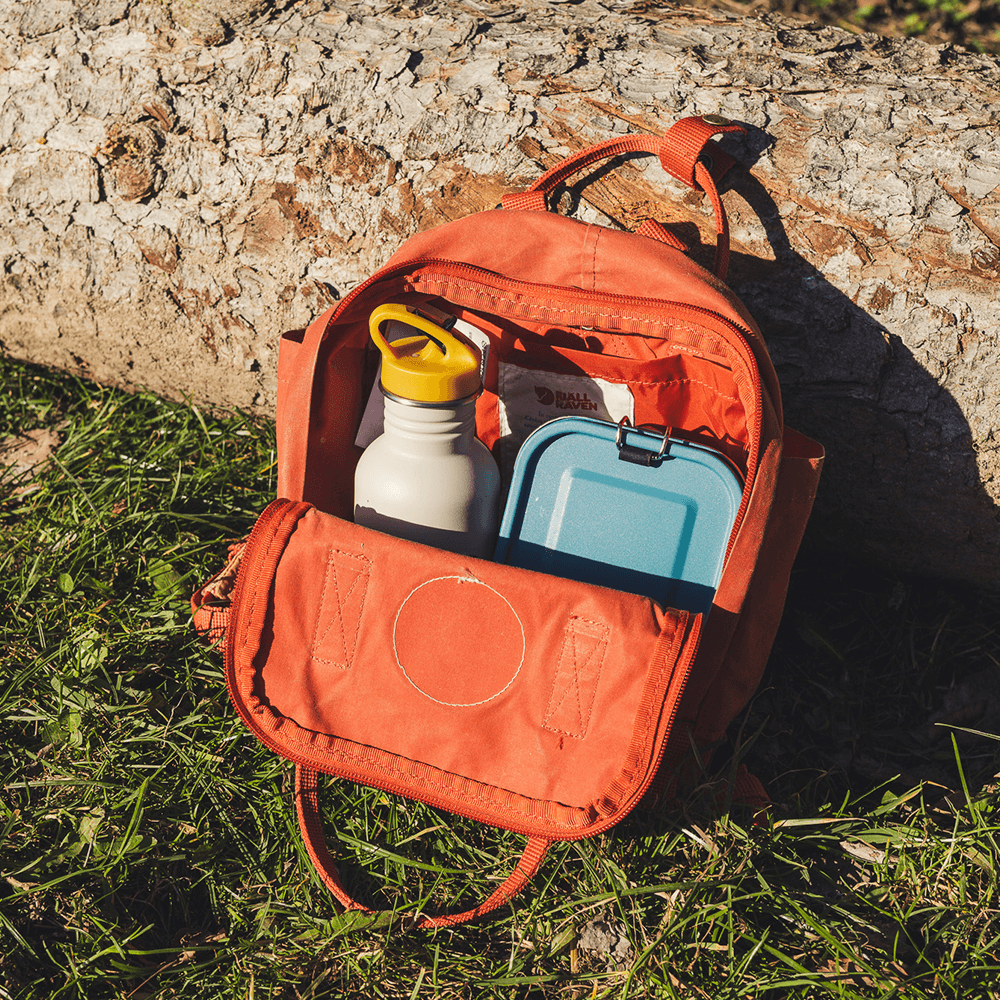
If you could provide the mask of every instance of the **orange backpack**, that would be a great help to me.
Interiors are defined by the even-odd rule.
[[[528,844],[513,873],[480,905],[463,913],[417,919],[417,927],[449,926],[504,905],[538,869],[551,842],[592,836],[614,826],[642,800],[671,789],[690,746],[711,747],[747,702],[759,682],[781,615],[789,574],[815,495],[823,454],[820,445],[783,426],[779,385],[758,328],[725,283],[729,233],[715,183],[733,163],[711,136],[739,128],[720,118],[680,120],[664,137],[626,136],[583,150],[546,173],[526,192],[505,197],[502,205],[411,237],[385,266],[307,328],[284,335],[279,355],[278,499],[263,512],[242,552],[230,607],[209,600],[222,586],[219,579],[194,595],[197,625],[224,636],[226,676],[233,705],[262,743],[297,765],[296,797],[301,830],[317,871],[344,908],[364,909],[347,894],[323,838],[317,799],[319,774],[339,776],[523,834]],[[368,320],[374,308],[387,301],[445,312],[489,335],[488,365],[476,412],[477,433],[508,474],[525,387],[540,385],[527,423],[538,422],[538,407],[581,395],[543,391],[583,378],[627,399],[632,421],[717,450],[738,470],[744,488],[709,614],[664,607],[647,597],[456,554],[359,527],[352,522],[357,429],[374,379]],[[631,151],[656,154],[669,174],[712,197],[718,232],[714,276],[687,258],[670,230],[651,220],[633,234],[567,219],[548,211],[547,197],[574,172]],[[751,801],[764,795],[752,779],[736,793]]]

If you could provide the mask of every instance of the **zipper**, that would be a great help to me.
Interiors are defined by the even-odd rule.
[[[278,537],[282,536],[282,549],[300,517],[310,508],[310,504],[283,499],[277,499],[267,506],[258,518],[247,540],[234,587],[230,607],[230,614],[224,650],[224,670],[227,689],[231,701],[244,722],[258,735],[258,728],[253,722],[238,696],[235,674],[237,637],[244,635],[249,626],[249,611],[245,609],[244,593],[261,574],[267,555]],[[262,551],[260,543],[264,535],[270,535],[270,544]]]
[[[623,295],[609,292],[591,292],[571,286],[542,284],[509,278],[491,270],[474,265],[456,262],[444,258],[414,258],[376,273],[354,288],[336,307],[329,322],[334,323],[375,284],[428,268],[440,268],[443,273],[456,277],[468,277],[495,288],[526,293],[533,292],[544,296],[556,291],[568,299],[584,302],[605,302],[655,310],[668,306],[711,317],[738,334],[742,344],[753,357],[751,343],[756,337],[752,331],[718,312],[688,303],[665,299]]]
[[[292,751],[261,727],[254,714],[245,703],[236,680],[237,644],[242,644],[255,610],[247,601],[245,594],[262,572],[268,573],[267,585],[270,590],[272,572],[265,569],[276,544],[279,552],[283,549],[298,520],[313,505],[279,498],[264,509],[252,530],[245,549],[233,595],[224,659],[227,689],[231,702],[245,725],[261,743],[280,756],[297,765],[317,770],[316,762]],[[394,794],[411,795],[411,791],[390,781],[366,774],[355,779],[367,785]],[[421,795],[421,800],[434,807],[450,812],[455,812],[455,804],[439,798]],[[254,657],[258,652],[241,649],[239,655]],[[490,820],[470,812],[467,817],[483,822]]]
[[[683,656],[683,676],[676,695],[673,699],[665,727],[665,735],[655,761],[651,762],[647,775],[626,806],[615,814],[614,818],[599,825],[585,834],[563,838],[567,840],[578,840],[601,833],[622,821],[626,817],[637,807],[656,780],[664,765],[667,750],[671,743],[670,739],[690,673],[700,645],[701,633],[704,616],[699,614],[692,618],[685,645],[689,645]],[[676,750],[671,753],[670,763],[678,763],[682,753]]]
[[[700,620],[697,624],[697,632],[693,638],[694,645],[687,659],[688,667],[677,695],[672,706],[667,726],[667,735],[661,748],[658,761],[652,779],[647,783],[645,792],[654,787],[656,796],[661,795],[665,788],[670,774],[680,763],[684,756],[685,751],[673,737],[673,729],[690,674],[700,646],[701,628],[705,618],[699,616]]]
[[[252,530],[247,542],[234,590],[224,655],[226,685],[231,702],[245,725],[262,744],[291,763],[314,770],[322,770],[313,760],[291,751],[262,727],[243,699],[236,678],[237,644],[242,646],[255,613],[263,620],[267,610],[258,611],[245,595],[263,573],[269,593],[274,570],[267,567],[275,551],[280,555],[299,520],[313,505],[279,498],[264,509]],[[703,618],[700,614],[690,618],[685,612],[681,625],[688,634],[682,642],[683,678],[672,701],[661,747],[641,783],[629,797],[629,801],[612,816],[580,832],[559,833],[558,839],[568,841],[583,839],[603,832],[618,823],[638,805],[660,771],[689,674],[698,650]],[[478,822],[496,825],[494,819],[472,810],[458,810],[455,802],[421,792],[419,799],[429,805],[447,812],[458,813]],[[359,773],[354,780],[392,794],[413,797],[412,789],[374,775]],[[551,836],[553,832],[539,833],[505,825],[507,829],[529,836]],[[257,649],[248,652],[251,659],[257,655]],[[240,649],[240,656],[248,655],[247,649]],[[264,603],[270,604],[269,596]]]

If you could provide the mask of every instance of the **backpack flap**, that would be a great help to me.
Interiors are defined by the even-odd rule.
[[[637,805],[657,769],[698,642],[702,616],[660,607],[646,598],[442,551],[356,526],[303,503],[278,500],[265,511],[247,545],[236,586],[226,649],[227,682],[234,705],[250,729],[270,748],[305,768],[343,777],[426,802],[433,806],[537,838],[573,840],[608,829]]]

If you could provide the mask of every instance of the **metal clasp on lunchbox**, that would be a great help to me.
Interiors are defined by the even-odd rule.
[[[619,459],[643,466],[652,467],[658,466],[668,455],[670,436],[672,432],[672,427],[665,427],[659,451],[655,453],[647,449],[628,444],[625,439],[627,429],[631,429],[647,437],[653,437],[649,433],[633,426],[627,414],[619,422],[615,442],[618,452]]]

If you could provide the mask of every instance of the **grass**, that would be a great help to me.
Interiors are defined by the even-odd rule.
[[[0,998],[204,998],[633,997],[988,997],[999,980],[997,742],[967,729],[992,730],[993,701],[984,693],[1000,656],[996,599],[927,584],[899,582],[809,555],[795,575],[788,613],[760,694],[734,732],[730,767],[745,759],[769,784],[777,804],[763,817],[719,813],[710,782],[671,812],[635,815],[605,837],[556,847],[532,890],[482,923],[434,933],[403,933],[395,925],[340,915],[312,871],[295,829],[289,769],[247,735],[226,700],[219,656],[193,636],[187,602],[191,590],[219,567],[227,542],[243,535],[274,492],[274,429],[240,415],[222,419],[145,394],[129,395],[1,359],[0,438],[38,427],[57,427],[63,439],[49,465],[32,479],[0,483],[0,771]],[[390,909],[468,904],[513,865],[522,840],[348,783],[330,783],[323,795],[329,830],[336,831],[349,889],[363,900]],[[583,930],[601,919],[618,947],[593,950]],[[970,682],[980,696],[978,715],[956,696]]]
[[[758,14],[769,11],[798,16],[836,26],[855,33],[871,32],[894,37],[916,37],[931,44],[958,44],[977,52],[995,54],[1000,52],[1000,0],[843,0],[687,0],[697,6],[715,6],[742,14]]]

